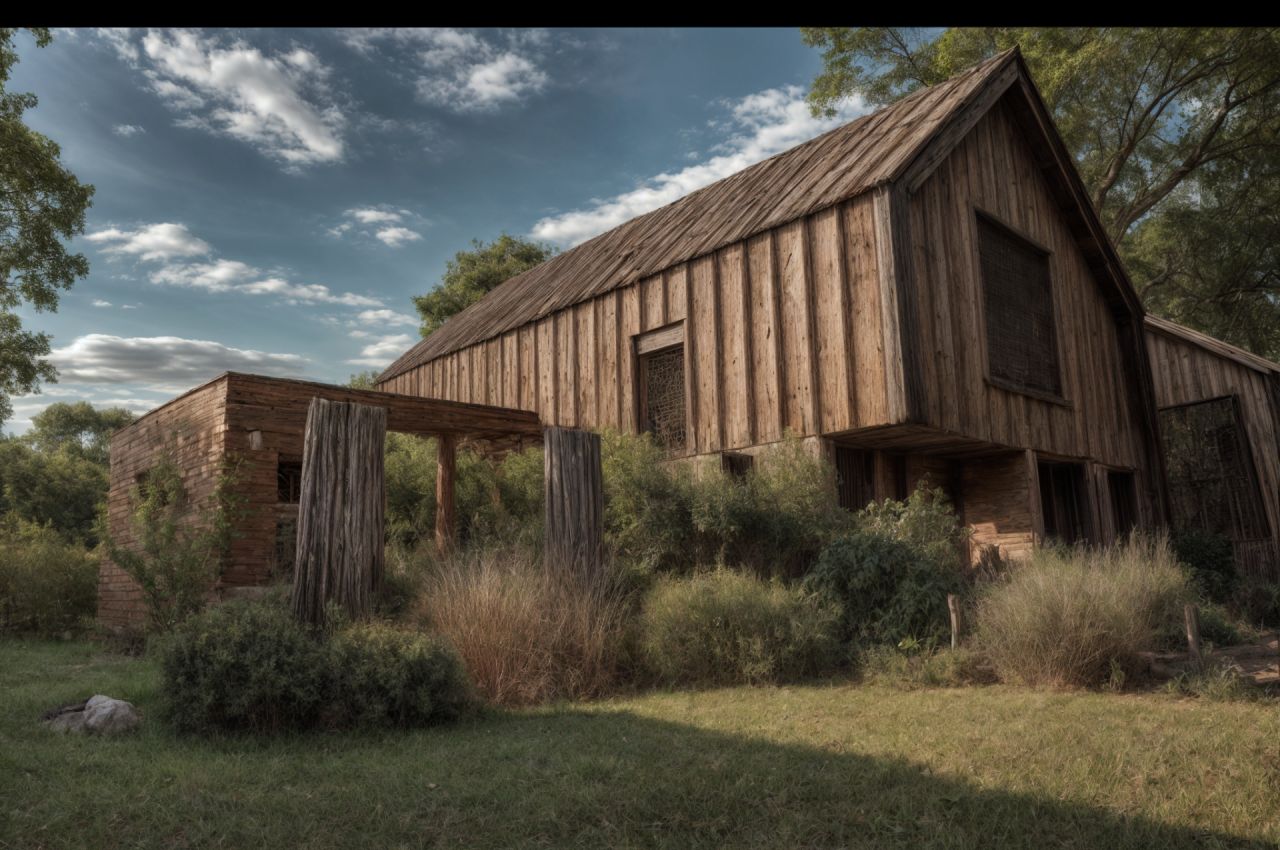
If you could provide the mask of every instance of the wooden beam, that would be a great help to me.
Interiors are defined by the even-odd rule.
[[[456,473],[456,458],[457,438],[451,434],[441,434],[438,440],[437,454],[435,541],[437,551],[442,554],[450,550],[455,543],[456,521],[455,487]]]

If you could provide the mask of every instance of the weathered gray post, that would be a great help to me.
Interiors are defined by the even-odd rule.
[[[597,433],[549,426],[544,432],[545,508],[545,534],[544,555],[548,566],[570,569],[585,577],[599,570],[602,555],[603,497],[600,438]]]

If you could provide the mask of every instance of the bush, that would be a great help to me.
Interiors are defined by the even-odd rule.
[[[1237,583],[1232,599],[1232,607],[1251,625],[1266,627],[1280,626],[1280,583],[1250,576]]]
[[[976,637],[1003,680],[1062,686],[1098,686],[1139,669],[1137,653],[1155,648],[1160,635],[1182,620],[1182,606],[1194,597],[1194,588],[1166,540],[1135,537],[1120,545],[1103,549],[1038,549],[1027,564],[1011,572],[1007,581],[991,586],[978,605]]]
[[[471,703],[469,686],[463,666],[455,653],[437,639],[392,628],[385,625],[360,625],[335,634],[329,641],[327,696],[322,711],[322,723],[331,726],[424,726],[456,720]]]
[[[670,463],[666,454],[648,435],[630,436],[608,429],[602,435],[602,472],[604,492],[604,528],[606,540],[618,559],[639,569],[660,572],[687,570],[697,560],[693,550],[693,478],[687,464]]]
[[[616,581],[608,574],[588,579],[564,571],[544,569],[540,559],[527,549],[491,547],[462,552],[440,563],[427,580],[415,612],[450,642],[464,660],[468,673],[481,695],[493,703],[508,705],[532,704],[560,698],[579,699],[603,695],[615,681],[629,613],[628,602]]]
[[[23,633],[51,636],[81,629],[94,618],[97,598],[98,559],[79,544],[68,543],[50,527],[33,525],[13,517],[0,518],[0,633]]]
[[[281,606],[257,602],[237,601],[224,603],[186,621],[160,644],[165,714],[180,733],[208,733],[216,731],[278,732],[313,728],[382,725],[427,725],[455,719],[470,702],[461,663],[449,649],[434,639],[371,625],[348,627],[329,636],[309,632]]]
[[[870,647],[860,655],[859,661],[862,674],[869,681],[909,690],[920,688],[953,687],[993,683],[994,677],[983,656],[971,649],[939,649],[928,646],[910,647],[893,647],[881,645]]]
[[[222,604],[184,622],[162,645],[162,670],[165,713],[179,732],[205,733],[217,730],[267,732],[305,728],[314,725],[325,696],[326,662],[324,647],[282,607],[238,601]]]
[[[799,590],[765,582],[756,577],[722,569],[686,578],[664,579],[646,597],[639,625],[640,652],[649,671],[668,684],[721,684],[782,682],[816,675],[832,668],[838,660],[838,608]]]
[[[834,542],[824,550],[805,583],[807,588],[840,604],[843,612],[842,631],[846,639],[864,643],[897,643],[904,639],[939,642],[949,635],[949,616],[946,600],[947,594],[960,593],[964,587],[963,575],[953,562],[941,563],[923,550],[881,533],[859,530]]]
[[[1188,530],[1177,533],[1171,540],[1178,560],[1189,567],[1198,586],[1205,597],[1213,602],[1225,602],[1230,598],[1236,583],[1236,572],[1232,542],[1222,535],[1198,530]]]
[[[930,487],[925,479],[905,500],[885,500],[867,505],[857,516],[860,530],[898,540],[915,550],[942,570],[957,571],[964,568],[970,529],[960,522],[944,490]],[[983,569],[996,574],[1004,567],[997,547],[994,552],[984,551],[982,561]]]

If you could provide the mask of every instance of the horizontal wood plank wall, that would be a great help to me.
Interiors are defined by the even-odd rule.
[[[1014,121],[1001,105],[994,108],[912,197],[911,218],[920,338],[926,424],[986,441],[1144,471],[1142,426],[1131,401],[1120,337],[1113,315]],[[974,206],[993,215],[1049,249],[1063,393],[1069,407],[988,385]]]
[[[1147,344],[1152,367],[1157,407],[1164,407],[1231,395],[1238,398],[1273,537],[1280,537],[1280,455],[1277,451],[1276,421],[1272,410],[1267,377],[1263,373],[1186,341],[1148,330]]]
[[[780,440],[787,431],[809,437],[892,423],[884,373],[885,359],[872,197],[864,195],[684,263],[543,318],[501,337],[448,354],[393,378],[380,389],[450,399],[484,401],[536,411],[546,424],[588,428],[611,427],[633,432],[636,428],[635,335],[684,321],[687,378],[690,385],[688,419],[691,455],[736,449]],[[463,377],[457,383],[432,377],[458,372]]]
[[[195,506],[207,504],[217,484],[226,436],[226,378],[221,378],[180,397],[117,433],[111,439],[110,487],[107,502],[108,523],[112,535],[121,546],[130,547],[137,542],[131,526],[131,496],[139,476],[154,466],[165,445],[173,440],[188,500]],[[139,627],[145,624],[145,611],[140,588],[125,572],[105,557],[99,571],[98,618],[103,625],[115,629]]]

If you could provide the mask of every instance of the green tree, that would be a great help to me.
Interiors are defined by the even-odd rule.
[[[97,409],[85,401],[73,403],[53,403],[31,419],[31,428],[23,438],[39,451],[50,454],[65,449],[105,468],[109,465],[109,441],[112,434],[133,422],[137,417],[127,409],[117,407]]]
[[[473,240],[473,250],[459,252],[448,262],[446,271],[438,285],[428,293],[412,299],[422,319],[420,334],[427,337],[449,319],[507,280],[549,259],[556,252],[551,246],[504,234],[490,243]]]
[[[84,542],[90,546],[97,542],[95,519],[99,507],[108,492],[108,472],[106,466],[65,448],[48,452],[36,451],[22,438],[0,438],[0,514],[14,517],[39,526],[51,528],[67,540]]]
[[[1272,28],[933,28],[803,28],[804,43],[823,50],[823,66],[808,95],[814,112],[828,111],[843,96],[857,93],[875,105],[890,102],[919,87],[934,84],[1004,49],[1019,46],[1106,228],[1152,309],[1267,353],[1275,353],[1278,289],[1274,261],[1273,217],[1255,213],[1280,206],[1280,183],[1270,165],[1280,147],[1280,30]],[[1214,261],[1221,254],[1233,257],[1227,265]],[[1197,254],[1192,245],[1217,248]]]
[[[60,148],[55,142],[25,126],[22,115],[38,103],[34,94],[6,92],[5,87],[18,57],[15,42],[18,30],[4,27],[0,31],[0,423],[12,413],[10,396],[38,390],[40,381],[56,381],[56,371],[44,357],[50,353],[49,335],[24,330],[14,309],[26,302],[38,311],[56,311],[59,289],[69,289],[76,279],[88,274],[88,263],[84,255],[68,253],[63,242],[84,231],[85,212],[91,202],[94,187],[82,184],[60,163]],[[30,32],[40,48],[48,45],[52,38],[46,28],[32,28]]]

